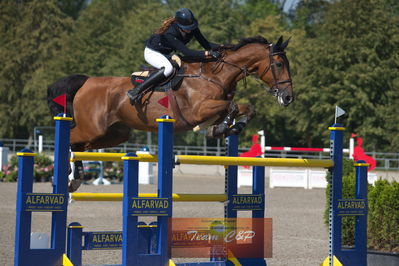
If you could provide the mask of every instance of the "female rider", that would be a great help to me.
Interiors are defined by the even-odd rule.
[[[189,57],[195,60],[200,60],[210,56],[216,58],[220,58],[220,53],[214,51],[219,45],[208,42],[198,27],[198,23],[193,14],[188,8],[181,8],[176,12],[175,17],[171,17],[165,20],[160,27],[146,42],[146,46],[144,52],[145,61],[159,70],[152,73],[149,78],[127,93],[133,106],[142,96],[142,92],[161,81],[173,73],[173,67],[167,57],[170,54],[175,51],[181,52],[184,56]],[[197,40],[206,51],[198,51],[187,48],[186,45],[194,36]]]

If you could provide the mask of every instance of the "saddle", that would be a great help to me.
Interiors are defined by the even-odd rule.
[[[172,64],[174,68],[174,72],[165,80],[159,84],[151,88],[150,90],[155,91],[165,92],[171,89],[176,90],[178,89],[182,81],[184,72],[184,68],[181,68],[181,61],[180,56],[174,55],[169,59]],[[136,87],[141,83],[142,83],[149,77],[151,73],[157,70],[157,69],[150,67],[142,66],[140,71],[131,73],[131,83]]]

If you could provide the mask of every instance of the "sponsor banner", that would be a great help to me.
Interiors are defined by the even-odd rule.
[[[272,218],[181,218],[171,218],[172,226],[172,231],[169,236],[170,244],[172,247],[172,257],[199,258],[210,257],[224,259],[231,257],[240,258],[270,258],[272,255]]]
[[[43,212],[65,211],[68,201],[68,196],[65,194],[42,193],[41,193],[25,193],[23,200],[23,211]]]
[[[167,198],[134,197],[129,199],[129,204],[130,208],[128,213],[133,216],[171,216],[172,212],[172,208],[171,199]]]
[[[118,231],[107,231],[103,232],[85,232],[85,238],[84,249],[87,250],[114,249],[118,249],[122,248],[122,232]]]
[[[366,215],[367,213],[367,200],[365,199],[338,199],[337,208],[336,206],[337,214],[340,216],[359,216]]]
[[[239,194],[235,195],[232,195],[232,200],[231,204],[233,205],[233,210],[264,210],[264,194]]]

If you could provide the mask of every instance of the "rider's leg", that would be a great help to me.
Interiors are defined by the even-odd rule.
[[[170,75],[173,71],[173,66],[166,57],[162,54],[146,47],[144,51],[144,57],[147,62],[153,66],[159,69],[159,70],[151,74],[151,76],[142,83],[132,90],[128,90],[128,96],[131,100],[132,105],[136,103],[137,101],[141,99],[143,91],[152,86],[163,80]]]

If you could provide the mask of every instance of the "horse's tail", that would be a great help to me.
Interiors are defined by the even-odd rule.
[[[54,83],[48,86],[47,95],[48,106],[53,117],[60,113],[65,112],[62,106],[54,102],[53,99],[61,95],[66,94],[67,104],[67,114],[73,118],[73,100],[77,92],[83,85],[89,77],[84,75],[70,75],[72,76],[65,77],[60,79]]]

